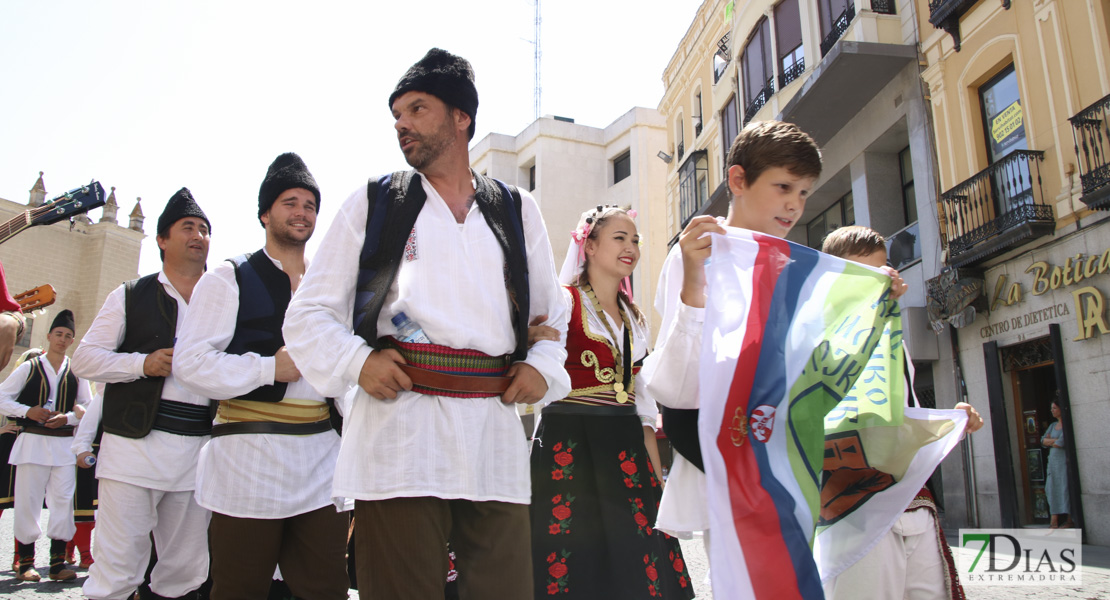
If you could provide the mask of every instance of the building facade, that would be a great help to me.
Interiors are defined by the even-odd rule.
[[[973,460],[961,474],[955,465],[945,465],[946,489],[964,502],[949,503],[949,511],[966,509],[965,522],[983,527],[1046,527],[1051,512],[1066,512],[1084,531],[1086,543],[1110,545],[1110,523],[1098,517],[1110,497],[1110,483],[1105,476],[1110,454],[1100,429],[1110,415],[1110,342],[1105,300],[1110,287],[1110,226],[1105,209],[1110,207],[1110,143],[1107,114],[1110,109],[1110,3],[1105,0],[917,0],[918,24],[935,134],[941,194],[937,206],[944,272],[927,282],[931,318],[947,339],[935,375],[938,395],[965,396],[983,415],[988,425],[972,438]],[[1054,420],[1050,406],[1056,398],[1062,407],[1070,507],[1050,511],[1045,491],[1048,454],[1040,439]]]
[[[655,287],[667,248],[667,232],[663,189],[666,166],[656,155],[666,144],[664,121],[655,109],[633,108],[605,128],[589,127],[561,117],[544,117],[536,120],[516,136],[492,133],[475,144],[470,151],[471,165],[475,171],[527,189],[535,198],[543,215],[552,245],[556,271],[561,267],[570,243],[570,234],[584,211],[599,204],[630,206],[638,212],[637,223],[642,242],[640,263],[633,277],[633,295],[652,320],[652,331],[657,333],[659,317],[648,309],[654,301]]]
[[[56,293],[55,303],[30,319],[24,336],[15,347],[15,356],[32,347],[44,347],[49,325],[60,310],[69,309],[74,312],[77,330],[75,339],[80,340],[98,312],[108,294],[123,282],[137,277],[141,241],[144,237],[142,212],[137,202],[126,226],[117,224],[118,205],[115,196],[115,188],[111,188],[105,207],[96,210],[98,220],[87,214],[51,225],[34,227],[16,235],[0,244],[0,262],[4,267],[8,289],[14,294],[46,284],[52,285]],[[53,198],[47,191],[41,174],[30,191],[28,203],[0,199],[0,222],[5,222]],[[13,367],[9,365],[0,375],[5,378]]]

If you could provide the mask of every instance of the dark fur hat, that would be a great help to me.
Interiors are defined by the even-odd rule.
[[[210,234],[212,229],[210,221],[194,199],[189,189],[184,187],[174,194],[167,203],[165,208],[159,217],[157,225],[157,235],[165,238],[169,230],[177,221],[187,217],[196,217],[204,220],[208,226]]]
[[[75,319],[72,311],[68,309],[64,309],[56,315],[52,323],[49,331],[59,327],[64,327],[69,329],[73,332],[76,333],[75,324]]]
[[[470,139],[474,137],[478,96],[474,81],[474,74],[471,64],[465,59],[438,48],[432,48],[423,58],[412,66],[398,82],[394,91],[389,98],[388,105],[392,108],[394,101],[408,91],[418,91],[434,95],[448,105],[459,109],[471,117],[468,133]]]
[[[258,199],[258,215],[259,219],[266,213],[281,194],[287,190],[297,188],[303,188],[313,193],[316,199],[316,207],[318,212],[320,207],[320,193],[316,182],[303,160],[295,153],[289,152],[280,155],[272,162],[260,187]]]

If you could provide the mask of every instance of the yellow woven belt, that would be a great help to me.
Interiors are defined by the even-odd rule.
[[[275,403],[236,399],[220,401],[215,422],[218,424],[248,422],[270,422],[296,424],[317,422],[330,419],[329,406],[322,401],[287,398]]]

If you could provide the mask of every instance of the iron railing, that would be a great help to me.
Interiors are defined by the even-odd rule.
[[[774,93],[774,78],[773,75],[767,79],[766,84],[745,108],[744,120],[744,124],[750,121],[754,116],[766,103]]]
[[[1083,200],[1093,208],[1110,208],[1110,120],[1110,94],[1080,112],[1069,120],[1072,126],[1075,150],[1079,165],[1080,178],[1084,195]]]
[[[846,31],[856,15],[854,2],[849,2],[846,8],[841,14],[833,23],[830,31],[821,43],[821,53],[823,58],[827,54]]]
[[[941,197],[951,262],[962,253],[1009,230],[1028,223],[1054,223],[1053,208],[1046,203],[1042,192],[1039,165],[1044,159],[1044,151],[1015,150],[977,174],[944,193]]]
[[[709,198],[707,178],[708,170],[707,152],[703,150],[696,150],[691,152],[689,159],[680,167],[679,178],[680,176],[679,189],[680,201],[679,205],[680,219],[683,227],[694,214],[699,211]]]
[[[895,5],[895,0],[871,0],[871,10],[876,13],[892,15],[896,14]]]
[[[715,54],[714,65],[714,84],[716,84],[724,73],[727,66],[731,61],[730,38],[730,32],[726,32],[717,43],[718,50]],[[716,60],[717,56],[721,60]]]
[[[803,74],[805,70],[805,62],[803,57],[792,65],[783,71],[780,76],[780,90],[786,87],[790,83]]]

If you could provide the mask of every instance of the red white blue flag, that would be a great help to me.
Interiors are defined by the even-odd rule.
[[[890,296],[890,278],[881,272],[774,237],[731,228],[725,236],[714,236],[712,258],[707,267],[708,295],[700,372],[700,436],[708,481],[707,492],[711,523],[710,554],[714,593],[720,597],[777,600],[823,598],[822,579],[833,576],[861,557],[892,525],[948,451],[957,443],[967,419],[963,411],[932,411],[907,407],[910,389],[906,382],[900,308]]]

